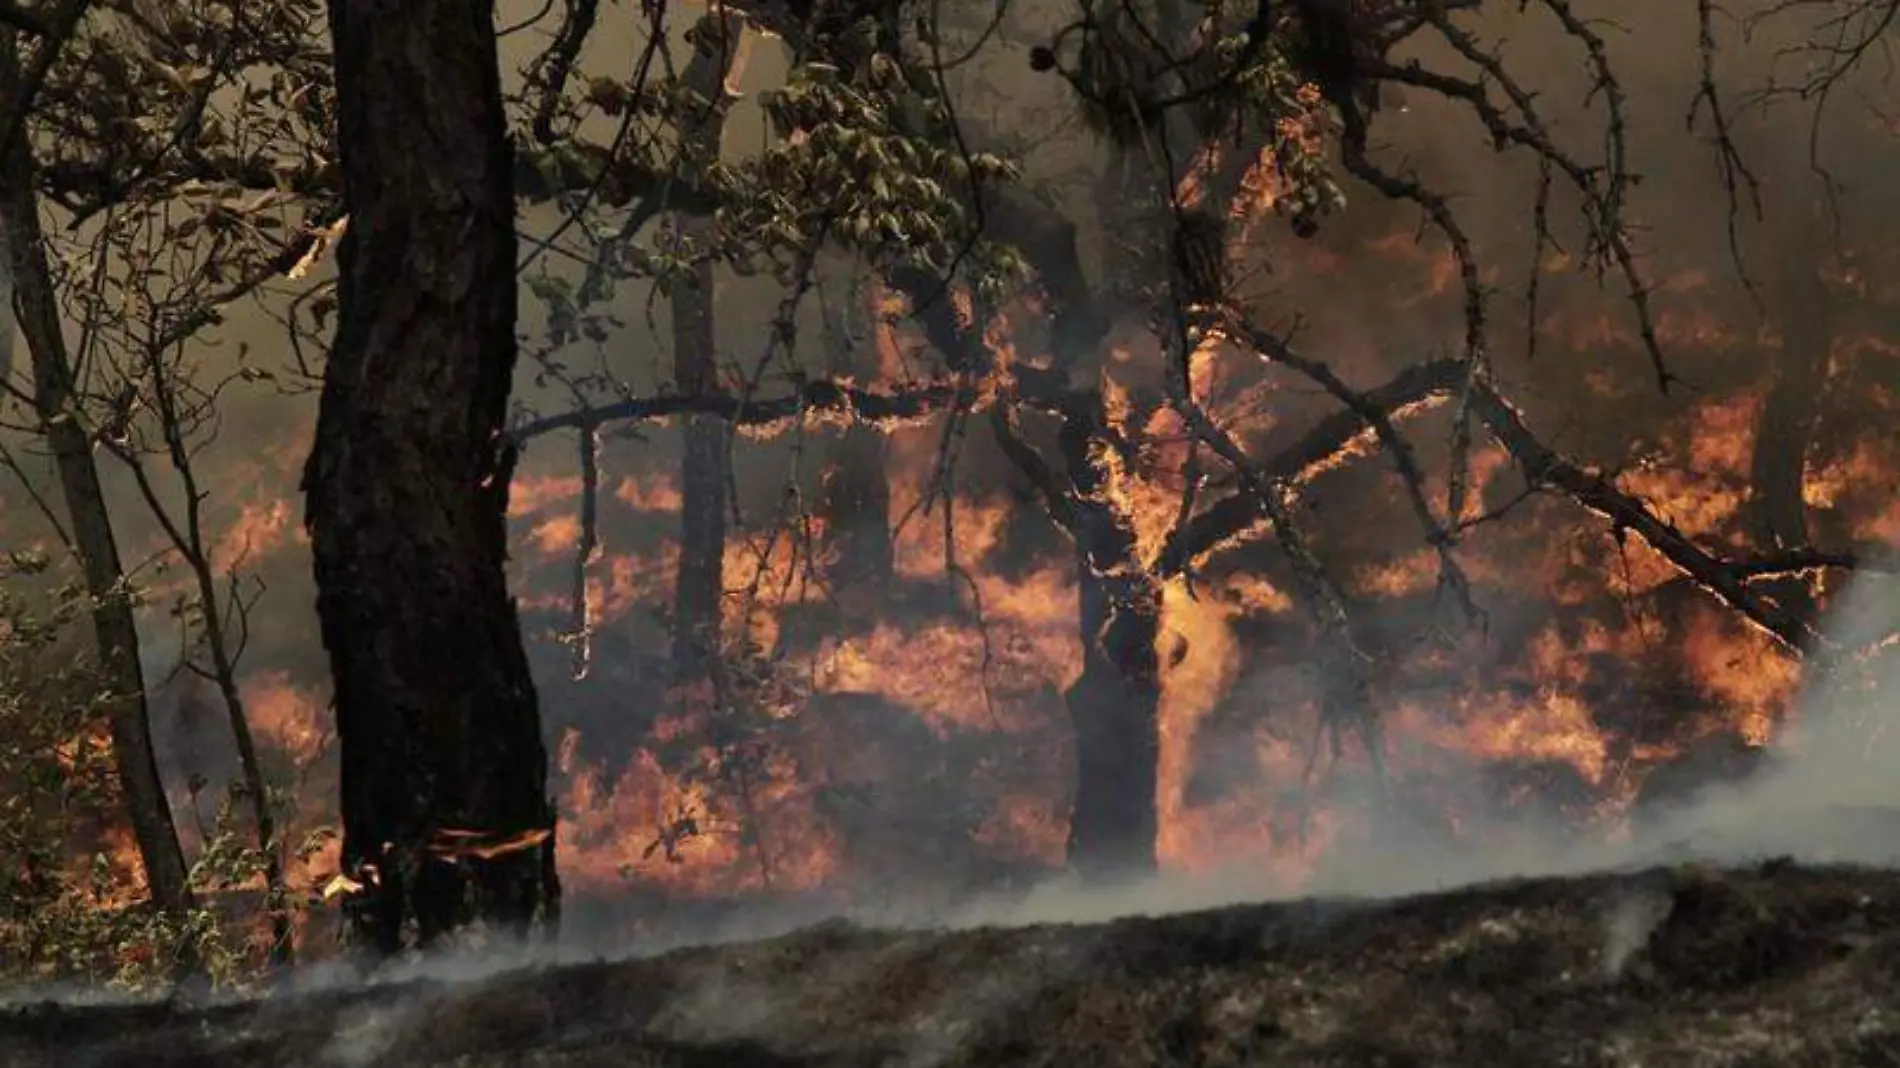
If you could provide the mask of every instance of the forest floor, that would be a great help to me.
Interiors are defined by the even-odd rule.
[[[682,950],[646,959],[529,968],[462,982],[425,981],[314,992],[225,1006],[28,1004],[0,1010],[0,1064],[64,1066],[501,1065],[770,1068],[890,1065],[937,1068],[1012,1066],[1538,1066],[1900,1066],[1900,871],[1774,863],[1738,868],[1691,865],[1576,877],[1521,880],[1388,901],[1313,901],[1253,905],[1101,924],[939,931],[875,931],[835,922],[766,941]]]

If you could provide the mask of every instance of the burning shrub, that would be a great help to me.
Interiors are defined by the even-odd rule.
[[[87,605],[79,587],[54,577],[44,557],[15,554],[0,563],[0,737],[8,741],[0,750],[0,982],[83,980],[136,988],[162,982],[190,962],[217,984],[242,982],[252,974],[255,960],[216,909],[197,906],[181,917],[163,914],[145,902],[144,875],[126,828],[107,735],[108,692],[95,662],[78,647],[73,629]],[[247,884],[262,870],[254,850],[244,849],[226,801],[216,827],[209,828],[192,874],[195,891]]]
[[[161,973],[163,964],[201,932],[170,930],[156,917],[128,907],[141,889],[142,876],[123,842],[113,814],[114,788],[103,713],[105,687],[93,664],[73,647],[71,627],[84,603],[79,589],[52,579],[45,557],[15,555],[0,565],[0,734],[10,743],[0,750],[0,980],[108,978],[132,984]]]

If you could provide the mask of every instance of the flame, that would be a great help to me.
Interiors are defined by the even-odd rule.
[[[327,703],[315,692],[293,684],[287,671],[269,670],[252,674],[242,683],[241,692],[250,727],[259,743],[285,756],[298,768],[307,767],[315,761],[332,734]]]
[[[504,834],[464,829],[439,829],[424,848],[430,855],[443,860],[453,861],[468,860],[490,860],[539,847],[553,836],[553,830],[540,828],[512,834]]]
[[[1193,866],[1197,857],[1183,796],[1191,767],[1196,726],[1233,683],[1240,664],[1240,650],[1231,626],[1238,606],[1218,599],[1191,597],[1183,583],[1172,583],[1163,589],[1162,618],[1157,650],[1164,663],[1160,712],[1160,796],[1158,800],[1161,828],[1156,854],[1165,865],[1178,868]],[[1186,655],[1172,655],[1176,649],[1184,649]]]
[[[254,562],[257,558],[281,548],[287,535],[293,534],[301,542],[308,538],[300,525],[293,528],[291,522],[293,511],[289,501],[282,499],[245,501],[236,517],[215,547],[211,558],[218,566],[229,567],[240,561]]]
[[[914,836],[885,795],[866,802],[887,836],[867,836],[836,798],[857,789],[917,790],[921,807],[959,808],[952,835],[970,863],[1061,864],[1068,802],[1065,693],[1081,672],[1075,548],[1022,498],[1020,480],[994,459],[976,421],[948,455],[941,416],[882,429],[892,531],[889,585],[846,610],[828,575],[839,562],[834,516],[804,514],[782,531],[750,486],[724,549],[724,637],[734,662],[722,689],[590,678],[546,701],[561,730],[553,777],[563,878],[574,893],[714,897],[840,890],[913,860]],[[1516,500],[1523,478],[1501,447],[1475,442],[1455,558],[1497,627],[1452,633],[1442,567],[1375,437],[1367,432],[1299,486],[1313,545],[1350,598],[1359,636],[1376,652],[1372,693],[1392,795],[1470,834],[1478,783],[1544,773],[1575,788],[1583,818],[1614,828],[1648,772],[1716,734],[1768,742],[1783,728],[1802,681],[1801,664],[1697,592],[1655,551],[1550,493]],[[1237,869],[1292,891],[1366,826],[1351,789],[1370,763],[1356,741],[1333,755],[1315,665],[1325,651],[1273,540],[1245,531],[1202,558],[1203,572],[1161,585],[1158,856],[1170,870]],[[1590,356],[1518,367],[1556,444],[1707,547],[1738,554],[1758,551],[1756,462],[1786,340],[1770,322],[1723,307],[1723,275],[1702,266],[1669,265],[1651,288],[1660,340],[1706,387],[1661,400],[1634,361],[1644,344],[1624,306],[1557,293],[1540,305],[1537,342]],[[1273,149],[1246,160],[1211,149],[1194,158],[1174,192],[1182,204],[1230,211],[1230,258],[1266,254],[1283,280],[1341,294],[1344,322],[1316,323],[1313,343],[1350,381],[1376,382],[1391,370],[1386,342],[1419,348],[1458,340],[1385,329],[1378,312],[1455,321],[1462,279],[1452,251],[1407,229],[1290,244],[1270,222],[1289,189]],[[1135,566],[1154,565],[1180,520],[1232,486],[1231,474],[1202,450],[1196,487],[1186,421],[1158,396],[1166,344],[1123,315],[1098,356],[1073,372],[1074,391],[1094,390],[1117,442],[1092,449],[1100,503],[1133,537]],[[1818,373],[1830,413],[1813,428],[1801,490],[1818,543],[1900,545],[1900,437],[1882,432],[1900,412],[1899,341],[1843,332]],[[661,660],[680,558],[682,488],[665,455],[601,444],[599,550],[582,564],[586,628]],[[522,606],[569,630],[584,483],[553,458],[517,473],[510,495],[512,578]],[[1190,396],[1251,455],[1263,458],[1301,434],[1332,403],[1211,335],[1188,358]],[[335,807],[326,775],[333,731],[323,694],[278,662],[250,667],[243,692],[260,745],[297,783],[286,840],[315,829]],[[220,472],[249,491],[212,526],[219,561],[289,559],[303,537],[290,489],[311,429],[309,423]],[[856,310],[871,318],[869,390],[921,379],[942,362],[910,324],[904,296],[873,284]],[[996,374],[980,388],[989,402],[1054,361],[1038,340],[1056,309],[1022,296],[980,325]],[[742,449],[819,449],[835,440],[840,417],[811,415],[750,429]],[[1846,255],[1825,270],[1832,292],[1864,301],[1900,301],[1887,273]],[[361,873],[337,876],[334,839],[296,876],[324,899],[357,891]],[[443,852],[476,857],[541,843],[540,830],[501,839],[445,831]],[[129,835],[114,826],[101,838],[126,886],[140,879]],[[1432,509],[1446,508],[1440,444],[1420,440]],[[1406,271],[1402,284],[1347,287],[1366,260]],[[1324,121],[1315,113],[1281,129],[1286,145],[1315,147]],[[1404,417],[1439,426],[1449,406],[1434,399]],[[1553,275],[1576,270],[1568,254],[1547,252],[1538,266]],[[966,290],[948,296],[966,326],[979,314]],[[1345,295],[1377,287],[1376,309]]]

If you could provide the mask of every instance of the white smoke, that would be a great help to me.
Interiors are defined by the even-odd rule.
[[[1747,864],[1778,856],[1809,863],[1889,866],[1900,862],[1900,776],[1893,775],[1900,709],[1900,647],[1865,656],[1900,632],[1900,581],[1885,564],[1862,573],[1832,606],[1823,628],[1832,646],[1847,652],[1837,672],[1801,693],[1787,729],[1773,742],[1761,769],[1743,782],[1714,785],[1620,838],[1577,840],[1571,831],[1517,818],[1474,836],[1473,847],[1455,852],[1421,847],[1403,812],[1373,818],[1373,826],[1327,853],[1309,882],[1290,886],[1248,869],[1192,877],[1166,876],[1109,891],[1056,880],[1017,900],[988,902],[954,918],[955,923],[1093,922],[1130,914],[1160,914],[1299,895],[1381,898],[1438,891],[1497,879],[1571,874],[1693,861],[1717,864]]]

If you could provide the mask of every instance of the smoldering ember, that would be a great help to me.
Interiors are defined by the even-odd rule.
[[[1900,779],[1891,774],[1900,673],[1900,102],[1883,67],[1900,0],[1288,0],[500,2],[0,0],[0,1062],[28,1064],[1900,1064]]]

